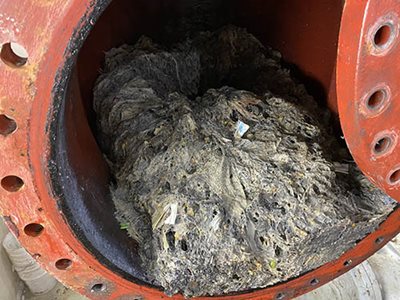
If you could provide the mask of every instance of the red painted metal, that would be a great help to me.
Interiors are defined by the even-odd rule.
[[[349,148],[355,160],[360,168],[371,181],[400,202],[400,184],[397,177],[400,173],[394,173],[400,166],[399,121],[400,111],[400,83],[399,79],[400,69],[400,45],[399,41],[400,11],[400,2],[386,0],[382,1],[347,1],[345,6],[341,30],[337,72],[338,105],[342,128]]]
[[[263,42],[280,51],[287,62],[294,63],[300,68],[301,74],[295,74],[307,83],[308,87],[318,101],[322,102],[327,100],[329,107],[332,111],[337,112],[337,108],[335,92],[335,67],[337,55],[337,45],[343,2],[339,0],[307,0],[307,4],[302,0],[255,0],[241,1],[235,0],[238,13],[237,19],[239,24],[245,26]]]
[[[12,180],[1,180],[0,199],[0,212],[9,227],[41,265],[65,284],[92,299],[163,299],[167,298],[161,291],[130,282],[106,268],[83,245],[73,233],[59,209],[50,184],[48,164],[50,158],[47,119],[53,100],[52,90],[55,83],[57,71],[66,61],[64,54],[73,33],[82,26],[81,17],[94,9],[90,0],[18,0],[14,1],[0,1],[0,43],[16,42],[24,47],[29,55],[27,64],[15,57],[14,61],[0,62],[0,129],[5,128],[0,134],[0,180],[15,175]],[[377,133],[384,132],[383,137],[395,137],[398,133],[398,108],[395,104],[400,86],[396,76],[400,64],[396,64],[399,50],[396,33],[387,48],[373,46],[370,35],[375,33],[375,24],[382,21],[398,30],[397,16],[400,6],[395,0],[372,1],[346,1],[341,27],[337,73],[338,104],[341,121],[349,147],[361,168],[375,183],[399,200],[397,186],[388,185],[388,175],[400,162],[400,151],[395,151],[398,146],[388,148],[390,153],[371,154],[373,143],[377,141]],[[300,277],[272,287],[242,294],[213,298],[218,299],[287,299],[302,294],[330,281],[369,257],[400,231],[400,212],[397,208],[379,228],[338,259]],[[364,104],[366,96],[378,87],[387,87],[388,104],[371,113]],[[335,65],[329,63],[322,81],[330,94],[334,96],[335,88],[329,75]],[[68,259],[73,262],[66,270],[60,270],[55,263],[61,259]],[[107,288],[91,291],[94,284],[102,284]],[[385,31],[377,42],[385,41]],[[316,278],[319,282],[316,286],[310,283]],[[180,295],[173,299],[184,299]]]

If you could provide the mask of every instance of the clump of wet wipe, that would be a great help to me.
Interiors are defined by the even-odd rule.
[[[263,287],[284,281],[316,268],[338,257],[377,227],[393,209],[394,202],[370,184],[348,159],[347,153],[331,135],[329,115],[321,110],[301,85],[296,83],[282,65],[279,53],[265,47],[244,29],[228,26],[214,32],[199,33],[194,38],[167,48],[143,36],[133,47],[125,45],[107,52],[104,72],[98,80],[94,92],[94,106],[98,119],[98,137],[116,182],[110,187],[118,219],[130,236],[139,242],[142,265],[150,281],[163,287],[167,294],[182,293],[186,296],[217,295]]]

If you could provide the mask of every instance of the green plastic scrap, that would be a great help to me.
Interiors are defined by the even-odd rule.
[[[127,230],[129,226],[129,223],[121,223],[120,225],[120,229],[123,230]]]
[[[277,263],[276,260],[271,260],[269,264],[269,265],[271,269],[275,269],[277,267]]]

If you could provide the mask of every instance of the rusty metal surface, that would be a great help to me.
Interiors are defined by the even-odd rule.
[[[121,277],[104,266],[80,241],[71,230],[59,208],[58,201],[50,187],[49,168],[51,138],[48,134],[48,117],[58,99],[53,97],[53,89],[60,79],[57,75],[71,53],[75,53],[79,49],[67,49],[73,33],[95,20],[89,17],[96,9],[89,0],[16,0],[12,1],[0,1],[0,44],[15,42],[24,47],[29,55],[25,64],[22,50],[17,57],[6,55],[0,63],[0,212],[5,218],[8,226],[32,255],[39,261],[41,265],[65,284],[92,299],[163,299],[167,298],[161,291],[136,284]],[[367,62],[368,72],[357,69],[361,65],[365,65],[369,47],[363,47],[362,41],[368,34],[369,24],[374,24],[381,16],[394,11],[399,6],[395,1],[349,1],[345,8],[341,34],[337,81],[341,119],[349,146],[362,169],[382,187],[387,188],[390,194],[398,199],[397,188],[385,184],[388,172],[397,166],[399,151],[371,161],[371,141],[380,130],[396,131],[398,110],[391,102],[387,109],[379,113],[380,122],[370,123],[379,117],[362,117],[356,112],[363,95],[376,85],[384,83],[389,86],[393,100],[398,95],[395,75],[398,67],[394,63],[398,47],[396,40],[386,54],[372,57],[372,62]],[[333,279],[364,260],[380,248],[400,230],[400,212],[398,208],[377,230],[340,258],[296,279],[273,287],[239,295],[230,295],[214,299],[288,299],[311,290]],[[60,258],[72,261],[60,269]],[[363,32],[360,39],[357,32]],[[183,299],[180,295],[173,299]]]

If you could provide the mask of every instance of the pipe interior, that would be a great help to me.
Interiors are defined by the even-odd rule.
[[[133,44],[140,36],[145,35],[162,42],[172,42],[181,38],[180,34],[172,35],[166,41],[160,30],[172,22],[178,22],[187,12],[187,7],[203,1],[185,0],[114,0],[108,6],[96,23],[80,51],[70,78],[61,119],[62,136],[57,147],[63,150],[58,162],[62,170],[64,193],[62,208],[72,229],[85,245],[101,262],[130,280],[145,283],[142,272],[139,268],[136,243],[122,231],[114,217],[114,209],[109,193],[108,186],[111,179],[105,161],[96,141],[94,132],[96,117],[92,109],[92,93],[95,81],[102,69],[105,51],[123,44]],[[332,82],[336,57],[338,31],[342,6],[342,1],[310,0],[305,6],[302,0],[215,0],[215,14],[222,20],[220,25],[231,24],[246,28],[263,43],[280,51],[284,59],[306,86],[315,99],[323,104],[327,101],[330,87]]]

